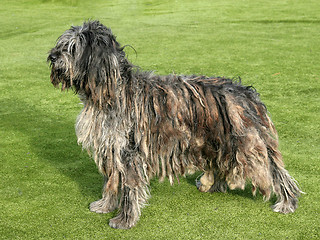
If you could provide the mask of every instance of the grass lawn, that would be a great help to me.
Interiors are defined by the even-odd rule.
[[[0,239],[320,239],[320,126],[320,0],[214,0],[193,1],[189,0],[147,0],[143,1],[123,0],[106,1],[56,0],[1,0],[0,7],[0,194]],[[260,93],[270,112],[280,136],[280,146],[287,169],[306,193],[300,198],[299,207],[295,213],[287,215],[275,213],[270,209],[272,202],[263,202],[262,196],[252,197],[249,185],[244,191],[230,191],[226,194],[205,194],[197,191],[194,182],[197,175],[188,177],[172,187],[167,180],[161,184],[156,180],[151,181],[151,198],[136,227],[129,230],[115,230],[108,226],[109,219],[115,216],[115,212],[103,215],[92,213],[88,210],[89,203],[100,198],[102,180],[93,161],[77,144],[74,129],[75,119],[81,108],[78,98],[71,91],[62,93],[51,85],[49,78],[50,72],[46,59],[49,49],[53,47],[58,36],[72,25],[80,25],[86,19],[97,19],[112,29],[120,43],[132,45],[137,53],[130,48],[126,48],[129,59],[146,70],[155,70],[160,74],[198,74],[234,77],[240,76],[245,84],[254,86]]]

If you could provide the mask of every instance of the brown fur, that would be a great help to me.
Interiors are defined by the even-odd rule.
[[[149,196],[148,184],[152,177],[159,176],[161,181],[167,176],[171,184],[181,175],[185,175],[189,171],[199,170],[205,173],[197,183],[200,191],[209,192],[220,191],[225,192],[227,187],[244,189],[247,179],[251,179],[254,195],[257,188],[268,200],[273,192],[278,196],[278,201],[274,207],[275,211],[284,213],[293,212],[297,206],[297,198],[301,192],[293,179],[284,168],[281,155],[278,149],[278,135],[265,107],[255,90],[230,79],[215,77],[193,76],[160,76],[140,71],[127,60],[124,52],[110,30],[95,20],[67,30],[58,40],[56,47],[52,49],[48,58],[52,65],[51,80],[56,87],[60,82],[63,89],[72,87],[79,95],[84,106],[76,121],[76,131],[79,144],[91,152],[96,163],[105,180],[102,199],[90,204],[90,210],[99,213],[107,213],[119,207],[119,215],[110,220],[110,226],[116,228],[130,228],[136,224],[141,214],[141,209],[146,203]]]

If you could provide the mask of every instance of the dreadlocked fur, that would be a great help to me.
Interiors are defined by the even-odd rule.
[[[101,199],[90,204],[90,210],[99,213],[106,213],[119,208],[119,215],[110,220],[110,227],[127,229],[135,225],[140,217],[141,209],[147,202],[149,195],[148,185],[151,178],[156,175],[162,180],[167,176],[171,184],[189,171],[200,170],[204,173],[196,185],[201,192],[227,191],[227,187],[244,189],[247,179],[251,179],[254,195],[258,189],[267,201],[273,192],[279,198],[273,207],[274,211],[284,213],[294,212],[297,207],[297,198],[301,193],[295,181],[284,168],[281,155],[278,149],[278,135],[265,106],[260,100],[257,92],[253,89],[233,80],[217,77],[193,76],[159,76],[152,73],[141,71],[127,60],[125,53],[110,30],[97,21],[89,21],[80,26],[72,27],[59,37],[55,46],[50,52],[48,60],[51,64],[51,81],[55,87],[61,85],[62,90],[72,87],[78,94],[84,106],[76,121],[76,133],[80,144],[92,154],[99,170],[104,176],[105,182]]]

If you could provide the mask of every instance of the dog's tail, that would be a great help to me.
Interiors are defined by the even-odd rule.
[[[273,190],[277,196],[277,201],[273,207],[272,207],[275,212],[285,213],[291,213],[295,211],[298,206],[298,198],[302,192],[299,188],[295,179],[289,175],[288,171],[284,168],[283,163],[281,159],[281,154],[279,159],[277,154],[273,154],[269,152],[270,166],[270,170],[273,180]]]

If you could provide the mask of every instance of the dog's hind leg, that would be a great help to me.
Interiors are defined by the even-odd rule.
[[[272,177],[269,170],[269,163],[266,144],[260,136],[258,130],[252,128],[247,131],[247,133],[237,139],[239,142],[236,144],[238,147],[235,152],[234,156],[234,160],[232,165],[226,176],[226,181],[228,185],[231,190],[238,188],[245,190],[246,180],[249,179],[252,181],[253,189],[253,195],[255,195],[257,188],[267,201],[270,198],[272,190]]]
[[[91,203],[90,206],[90,211],[98,213],[107,213],[115,210],[118,206],[118,198],[119,178],[119,172],[115,170],[111,173],[110,177],[105,176],[104,179],[105,181],[102,194],[102,199],[99,200]]]
[[[277,200],[276,204],[272,207],[273,211],[283,213],[285,214],[294,212],[298,206],[298,198],[302,192],[297,185],[295,180],[291,177],[286,169],[284,169],[283,165],[278,162],[276,158],[277,156],[270,151],[269,152],[269,156],[271,164],[270,165],[270,171],[272,175],[273,181],[273,190],[277,196]]]
[[[284,214],[294,212],[298,205],[298,198],[302,192],[298,187],[295,180],[290,176],[288,172],[284,167],[281,154],[278,148],[278,144],[277,137],[272,137],[268,134],[263,134],[263,131],[260,138],[257,133],[247,135],[247,139],[251,139],[250,141],[246,141],[249,146],[255,142],[254,147],[246,147],[248,148],[244,151],[248,156],[251,152],[251,157],[255,157],[256,161],[250,161],[250,157],[247,159],[248,167],[246,168],[249,176],[252,180],[253,186],[257,186],[267,201],[270,197],[272,190],[278,198],[276,204],[273,206],[273,210]],[[276,136],[276,132],[272,135]]]
[[[274,212],[287,213],[294,212],[297,207],[298,199],[301,192],[295,181],[284,168],[280,153],[278,149],[278,141],[266,134],[261,136],[259,135],[257,130],[251,129],[241,141],[243,143],[236,155],[236,159],[238,164],[227,177],[227,181],[231,190],[237,181],[239,175],[243,175],[243,179],[247,178],[252,180],[253,190],[254,195],[257,189],[258,189],[264,197],[265,200],[269,200],[273,191],[277,195],[278,199],[273,208]],[[244,174],[239,174],[240,171]]]

